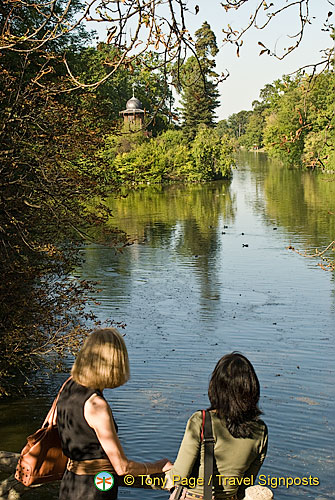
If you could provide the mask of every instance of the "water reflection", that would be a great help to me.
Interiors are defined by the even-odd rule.
[[[335,182],[334,177],[307,171],[289,170],[276,162],[268,161],[265,155],[246,155],[241,154],[240,161],[243,165],[246,161],[251,167],[252,176],[255,183],[261,184],[261,193],[257,201],[261,199],[264,205],[263,210],[266,221],[271,225],[277,225],[286,228],[289,237],[296,240],[296,235],[301,235],[304,242],[304,250],[313,250],[317,247],[327,246],[335,237]],[[261,204],[257,209],[262,210]]]
[[[180,253],[196,255],[211,253],[211,248],[215,243],[216,235],[215,231],[223,220],[230,223],[234,220],[236,205],[234,198],[231,193],[229,180],[213,183],[188,185],[152,186],[141,188],[128,193],[126,198],[115,199],[111,197],[107,203],[112,210],[115,219],[110,220],[110,225],[116,225],[132,237],[145,242],[152,246],[161,246],[170,245],[176,247]]]
[[[275,492],[277,500],[303,497],[313,500],[334,498],[333,470],[334,400],[334,329],[335,319],[333,274],[320,271],[315,262],[301,257],[286,250],[288,244],[307,249],[326,244],[334,238],[334,220],[328,212],[335,212],[334,184],[325,177],[284,169],[259,154],[242,155],[231,183],[218,182],[204,185],[159,187],[151,186],[129,193],[125,199],[109,199],[115,217],[109,222],[125,231],[137,241],[120,253],[106,247],[91,245],[84,250],[86,262],[78,272],[83,278],[99,280],[101,290],[95,312],[103,320],[110,318],[128,323],[125,331],[131,366],[131,380],[125,386],[106,393],[119,425],[121,441],[130,457],[141,461],[157,459],[164,455],[174,459],[187,419],[196,409],[208,407],[207,389],[209,377],[218,357],[236,349],[247,355],[255,365],[262,387],[261,404],[270,434],[269,454],[262,472],[273,476],[317,476],[321,480],[318,489],[304,486],[287,489],[281,487]],[[160,500],[168,498],[165,492],[121,491],[121,498],[141,500],[145,497]],[[31,411],[27,406],[21,420],[30,419]],[[20,426],[13,440],[22,439]]]
[[[319,475],[322,484],[317,492],[304,487],[276,492],[278,498],[332,498],[334,492],[331,480],[331,446],[326,436],[334,430],[329,417],[334,410],[333,355],[334,306],[331,273],[324,273],[316,267],[316,262],[304,259],[285,250],[289,243],[308,249],[328,243],[333,237],[333,220],[328,212],[334,211],[334,185],[324,177],[287,169],[267,160],[265,155],[240,155],[239,166],[231,184],[220,183],[192,186],[149,187],[129,194],[125,199],[109,201],[116,218],[112,222],[139,240],[122,254],[114,256],[107,250],[94,247],[88,249],[92,265],[83,267],[84,277],[101,278],[103,291],[99,313],[103,320],[109,313],[117,320],[125,319],[134,377],[124,392],[120,391],[116,404],[122,418],[135,407],[139,413],[155,415],[156,425],[147,447],[141,444],[141,438],[126,426],[123,431],[130,443],[136,442],[147,455],[162,441],[166,450],[174,456],[186,419],[194,409],[207,406],[207,381],[215,362],[223,353],[236,349],[245,352],[256,365],[263,387],[262,405],[270,428],[271,447],[263,473],[274,475]],[[145,420],[136,428],[144,434],[149,431]],[[127,498],[142,498],[139,492],[129,492]],[[155,498],[164,498],[164,494],[155,492]],[[315,324],[316,309],[319,323]]]
[[[87,250],[86,258],[89,264],[94,258],[93,267],[102,267],[105,272],[113,272],[117,275],[130,274],[139,261],[141,252],[137,243],[143,244],[147,247],[165,249],[185,258],[185,265],[191,269],[200,280],[202,289],[201,296],[206,299],[220,296],[220,289],[215,286],[215,280],[212,279],[213,261],[220,245],[225,226],[233,224],[235,218],[236,206],[235,196],[231,193],[229,180],[213,183],[189,185],[151,186],[128,192],[125,198],[110,198],[107,203],[114,216],[109,222],[110,226],[115,226],[126,232],[135,243],[130,249],[128,253],[131,258],[121,257],[115,260],[113,269],[106,270],[105,263],[105,253],[103,249],[92,256],[92,248]],[[121,289],[117,295],[120,297]],[[124,290],[123,295],[128,293]]]

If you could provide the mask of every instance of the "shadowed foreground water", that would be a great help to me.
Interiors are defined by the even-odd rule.
[[[86,264],[78,272],[81,277],[99,280],[101,290],[95,311],[102,320],[109,318],[126,322],[125,339],[129,350],[132,379],[122,388],[104,391],[119,425],[119,434],[127,454],[133,459],[149,461],[165,456],[174,459],[188,417],[196,410],[208,406],[207,389],[210,374],[217,360],[224,354],[233,350],[240,350],[253,362],[261,383],[261,405],[269,431],[269,452],[261,474],[275,486],[276,477],[316,477],[320,486],[279,487],[275,492],[275,499],[307,498],[317,500],[334,498],[334,342],[335,310],[334,273],[321,271],[315,260],[304,258],[286,249],[289,244],[304,251],[322,249],[335,238],[335,183],[326,177],[284,169],[266,160],[264,155],[241,155],[232,181],[190,186],[149,187],[130,193],[127,198],[109,201],[115,216],[112,224],[125,230],[137,241],[121,253],[94,244],[85,249]],[[2,404],[1,409],[1,449],[19,450],[26,432],[35,429],[47,405],[46,400],[39,400]],[[169,497],[165,492],[125,489],[119,493],[125,499],[163,499]]]

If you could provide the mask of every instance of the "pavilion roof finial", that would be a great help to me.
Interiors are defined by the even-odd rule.
[[[121,114],[144,114],[145,112],[143,109],[143,105],[139,99],[135,97],[135,88],[136,84],[135,81],[132,85],[133,92],[133,96],[127,101],[126,106],[126,110],[120,111]]]

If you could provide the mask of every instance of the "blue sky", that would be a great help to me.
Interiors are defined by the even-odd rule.
[[[271,49],[289,47],[293,43],[287,38],[286,33],[291,35],[297,33],[299,29],[296,10],[277,19],[273,19],[266,31],[257,30],[253,28],[243,37],[244,43],[240,51],[240,57],[236,57],[236,47],[230,45],[222,46],[222,28],[230,23],[232,27],[242,27],[248,20],[251,11],[250,7],[256,3],[254,0],[249,0],[244,8],[237,11],[233,10],[226,14],[219,1],[214,0],[188,2],[190,8],[193,3],[199,5],[200,9],[198,16],[188,16],[192,31],[198,28],[204,20],[208,21],[216,35],[220,51],[216,58],[217,64],[217,71],[220,73],[228,69],[230,74],[229,78],[219,85],[221,96],[221,106],[217,111],[218,119],[222,119],[243,109],[252,109],[251,103],[259,97],[259,91],[266,84],[294,71],[303,65],[316,62],[321,60],[320,50],[330,46],[330,35],[321,31],[322,26],[327,17],[327,13],[334,10],[327,0],[312,0],[310,15],[315,17],[312,25],[307,25],[304,39],[300,47],[294,51],[281,61],[275,58],[265,55],[259,56],[261,48],[258,44],[260,40]],[[274,0],[275,5],[285,5],[285,0]]]
[[[260,90],[264,85],[296,70],[302,66],[320,61],[322,57],[321,50],[330,46],[331,42],[329,34],[320,30],[327,17],[327,13],[334,10],[329,0],[311,0],[310,13],[311,25],[307,24],[302,44],[282,61],[266,55],[258,56],[261,48],[258,44],[259,40],[272,50],[280,50],[294,44],[287,36],[299,32],[298,12],[297,8],[286,10],[284,14],[272,20],[266,30],[259,30],[252,28],[243,38],[244,43],[240,51],[240,57],[236,57],[236,47],[232,45],[222,45],[223,38],[222,29],[229,24],[234,28],[241,28],[247,23],[253,6],[257,5],[260,0],[248,0],[242,8],[236,11],[233,9],[227,12],[220,6],[220,0],[188,0],[187,4],[190,11],[186,16],[186,23],[192,36],[205,20],[209,23],[217,38],[217,43],[220,49],[216,59],[218,73],[229,71],[230,75],[228,79],[220,84],[221,104],[217,111],[218,120],[225,118],[244,109],[251,109],[253,100],[258,99]],[[102,24],[95,26],[101,40],[106,40],[106,30]],[[287,5],[289,0],[272,0],[276,7]],[[200,7],[198,15],[193,14],[196,4]]]

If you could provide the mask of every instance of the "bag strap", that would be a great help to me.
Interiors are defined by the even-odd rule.
[[[181,496],[183,492],[184,488],[183,486],[179,485],[176,490],[176,492],[173,498],[173,500],[180,500]]]
[[[60,394],[69,380],[73,378],[72,377],[71,375],[63,384],[60,389],[55,399],[54,400],[52,405],[43,423],[42,428],[47,426],[55,426],[57,423],[57,404]]]
[[[212,422],[210,412],[202,409],[203,424],[202,426],[201,439],[204,445],[204,493],[203,500],[212,500],[213,469],[214,455],[214,443],[215,443],[212,430]]]

